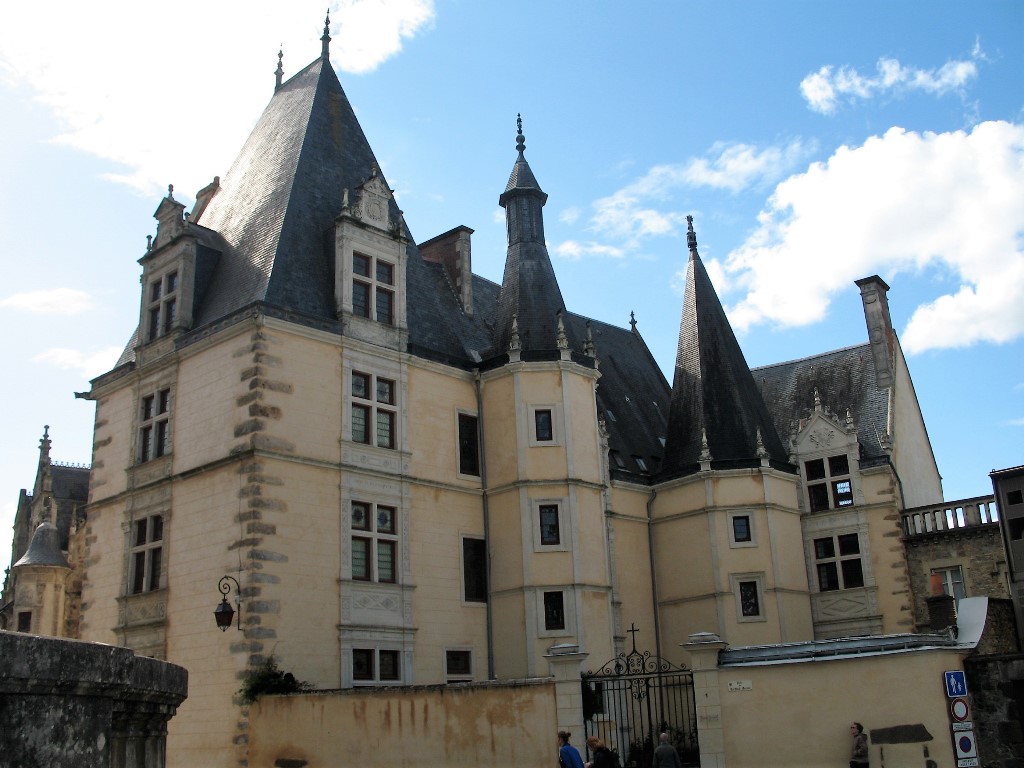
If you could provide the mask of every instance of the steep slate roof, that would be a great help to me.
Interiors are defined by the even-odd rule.
[[[690,473],[698,470],[702,446],[702,430],[706,435],[713,467],[748,466],[759,464],[757,440],[758,429],[770,460],[780,465],[787,465],[788,458],[709,277],[698,254],[692,218],[688,217],[688,244],[690,252],[674,377],[668,430],[662,474],[667,477]]]
[[[841,422],[849,409],[857,429],[862,461],[885,460],[886,454],[878,438],[888,432],[888,390],[875,386],[875,367],[869,344],[862,344],[800,359],[752,369],[752,373],[768,406],[778,433],[787,439],[801,419],[807,419],[814,408],[814,389],[818,390],[825,406],[829,406]]]

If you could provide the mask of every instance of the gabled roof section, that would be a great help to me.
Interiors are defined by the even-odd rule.
[[[257,300],[317,317],[334,317],[331,247],[326,236],[342,206],[343,189],[354,189],[370,176],[377,162],[328,58],[320,57],[277,89],[217,192],[202,211],[198,223],[221,234],[230,246],[220,259],[207,295],[196,313],[196,326],[207,324]]]
[[[710,452],[711,468],[722,468],[759,465],[761,453],[766,452],[768,460],[785,465],[788,458],[713,286],[699,256],[691,216],[688,220],[688,244],[690,252],[671,400],[667,439],[661,474],[669,477],[698,471],[702,456]]]
[[[883,460],[888,455],[883,443],[888,432],[889,390],[875,386],[875,364],[870,343],[828,352],[800,359],[753,369],[752,374],[772,415],[773,421],[780,435],[787,436],[798,428],[801,420],[808,418],[814,409],[814,391],[820,392],[824,404],[841,417],[845,417],[848,409],[856,427],[862,460]]]

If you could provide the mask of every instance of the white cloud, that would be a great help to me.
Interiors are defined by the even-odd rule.
[[[555,254],[568,260],[578,261],[586,256],[602,256],[612,258],[622,258],[626,255],[624,249],[614,246],[598,243],[591,241],[584,243],[571,240],[567,240],[553,248]]]
[[[926,70],[902,65],[897,59],[883,57],[877,61],[875,76],[862,75],[855,69],[848,67],[823,66],[816,72],[806,76],[800,83],[801,93],[811,109],[824,114],[833,114],[841,98],[848,101],[865,100],[885,93],[918,90],[937,95],[961,91],[971,79],[977,76],[977,61],[985,59],[980,44],[976,41],[970,60],[959,60],[949,61],[938,69]]]
[[[781,182],[759,216],[759,226],[746,242],[728,256],[725,268],[735,283],[748,292],[729,314],[738,331],[761,321],[787,326],[811,323],[822,318],[834,293],[847,290],[851,280],[875,273],[919,272],[933,266],[957,277],[960,289],[917,308],[900,338],[908,352],[970,345],[979,342],[1006,342],[1024,335],[1024,194],[1024,126],[1001,122],[986,122],[967,132],[917,134],[896,127],[858,147],[841,147],[827,160]],[[794,298],[794,280],[799,284],[799,299]]]
[[[15,294],[0,300],[0,306],[13,308],[34,314],[49,315],[74,315],[92,309],[95,305],[91,297],[85,292],[68,288],[53,288],[55,289],[31,291]]]
[[[685,221],[685,214],[672,209],[672,196],[681,189],[698,187],[723,189],[734,193],[777,180],[797,164],[810,150],[800,141],[796,139],[785,145],[761,148],[746,144],[719,142],[712,146],[705,157],[691,159],[683,163],[658,165],[651,168],[643,176],[612,194],[593,202],[594,212],[589,224],[590,230],[621,240],[629,247],[648,237],[674,234]]]
[[[1024,427],[1024,418],[1019,418],[1017,419],[1013,419],[1007,422],[1010,426],[1019,426]]]
[[[579,218],[582,213],[581,209],[575,205],[562,211],[558,217],[560,222],[571,224],[575,223]]]
[[[47,350],[33,357],[33,362],[50,363],[61,369],[78,371],[88,380],[113,368],[122,351],[122,347],[107,347],[98,351],[87,354],[79,350],[63,348],[55,348]]]
[[[44,6],[35,2],[6,4],[0,29],[0,81],[31,88],[40,102],[49,107],[63,131],[56,140],[124,167],[106,177],[153,195],[174,183],[182,198],[203,186],[215,175],[223,175],[272,92],[277,51],[283,47],[286,79],[320,55],[325,4],[308,0],[295,0],[286,7],[270,0],[252,0],[241,17],[237,4],[183,0],[171,10],[161,4],[108,0],[99,6],[74,0],[57,0]],[[367,73],[401,50],[403,42],[430,28],[435,13],[433,0],[346,0],[331,3],[333,63],[346,72]],[[231,88],[193,87],[193,83],[208,81],[212,73]],[[111,18],[124,19],[130,28],[109,23]]]

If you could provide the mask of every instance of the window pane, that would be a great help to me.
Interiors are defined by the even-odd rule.
[[[396,530],[395,523],[395,508],[384,506],[377,506],[377,531],[383,533],[394,534]]]
[[[808,487],[809,499],[812,512],[826,510],[829,508],[828,490],[826,484],[816,484]]]
[[[150,301],[156,301],[160,299],[162,295],[162,281],[158,279],[151,283]]]
[[[843,587],[847,589],[864,586],[864,581],[861,560],[857,558],[856,558],[841,561],[841,565],[843,577]]]
[[[370,286],[364,283],[357,281],[353,281],[353,286],[352,309],[354,315],[368,318],[370,315]]]
[[[552,413],[549,409],[540,409],[535,411],[536,441],[549,441],[553,440]]]
[[[140,551],[133,554],[132,594],[138,594],[143,592],[145,587],[146,561],[145,551]]]
[[[157,457],[162,456],[169,452],[169,435],[168,422],[165,420],[156,422],[155,427],[154,456]]]
[[[148,519],[144,518],[135,522],[135,529],[134,546],[138,547],[147,543]]]
[[[380,677],[382,681],[386,680],[393,681],[400,679],[399,666],[399,652],[392,650],[381,650],[379,653]]]
[[[370,277],[370,261],[369,257],[355,253],[353,256],[353,273],[359,275],[366,277]]]
[[[356,405],[352,405],[352,441],[367,444],[369,443],[368,420],[369,410],[366,406]]]
[[[369,568],[369,540],[362,538],[352,538],[352,578],[358,580],[369,580],[371,576]]]
[[[477,476],[480,474],[479,463],[478,436],[478,422],[477,417],[465,414],[459,414],[458,418],[459,462],[459,470],[461,474]]]
[[[27,633],[31,632],[31,623],[32,613],[28,610],[23,612],[18,612],[17,626],[18,626],[17,632]]]
[[[817,567],[819,586],[819,590],[823,592],[837,590],[839,589],[838,574],[835,562],[828,562],[824,563],[819,563]]]
[[[161,559],[162,551],[159,546],[149,550],[150,561],[149,559],[149,569],[147,589],[152,590],[160,589],[160,581]]]
[[[153,418],[155,414],[154,408],[155,402],[155,395],[151,395],[143,398],[142,403],[142,416],[143,420],[148,420]]]
[[[381,403],[394,405],[395,400],[394,394],[395,386],[394,381],[378,377],[376,389],[376,400]]]
[[[544,604],[545,630],[560,630],[565,629],[565,618],[562,592],[544,592]]]
[[[814,480],[823,479],[825,475],[824,463],[822,459],[817,459],[815,460],[805,462],[805,473],[807,481]]]
[[[386,410],[378,410],[377,415],[377,446],[384,448],[394,448],[394,413]]]
[[[162,540],[162,530],[163,524],[161,516],[153,516],[151,519],[149,541],[154,542]]]
[[[376,288],[376,313],[375,317],[378,322],[386,324],[393,324],[393,292],[382,288]]]
[[[759,598],[757,586],[757,582],[751,581],[739,582],[741,615],[747,617],[760,616]]]
[[[858,554],[860,553],[858,533],[838,535],[838,543],[839,553],[841,556]]]
[[[469,602],[487,602],[486,565],[486,548],[485,541],[481,539],[463,538],[463,572],[465,600]]]
[[[835,548],[834,541],[831,537],[814,539],[815,553],[816,560],[835,556]]]
[[[750,524],[749,517],[745,516],[736,516],[732,518],[733,526],[733,537],[735,542],[751,542]]]
[[[164,414],[169,412],[170,396],[170,389],[165,389],[158,392],[157,414]]]
[[[353,649],[352,653],[353,667],[353,679],[358,680],[374,680],[374,666],[373,662],[374,652],[372,649]]]
[[[835,477],[849,474],[849,463],[847,454],[829,457],[829,472],[832,477]]]
[[[351,384],[352,386],[352,396],[363,399],[369,399],[370,385],[370,375],[357,372],[353,372]]]
[[[140,429],[140,461],[146,462],[152,458],[152,439],[153,437],[151,425]]]
[[[446,671],[447,675],[471,675],[471,651],[456,651],[448,650],[446,653]]]
[[[178,284],[178,277],[176,272],[172,272],[167,275],[166,280],[166,293],[172,293],[177,290]]]
[[[159,336],[160,328],[159,322],[160,316],[160,310],[158,306],[149,310],[148,333],[147,340],[151,341],[155,339]]]
[[[166,334],[170,333],[173,328],[176,317],[176,299],[170,299],[164,303],[164,312],[162,333]]]
[[[395,543],[392,541],[377,541],[377,567],[378,581],[388,583],[393,583],[396,581],[395,574]]]
[[[362,502],[352,502],[352,528],[360,530],[369,530],[369,505]]]
[[[376,278],[378,282],[384,283],[392,286],[394,282],[394,265],[378,260],[376,266]]]
[[[556,545],[560,544],[560,538],[558,505],[540,505],[539,510],[540,519],[541,545]]]
[[[843,507],[853,505],[852,485],[850,480],[843,480],[832,483],[835,507]]]

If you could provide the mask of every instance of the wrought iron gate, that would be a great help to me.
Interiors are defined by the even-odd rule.
[[[646,651],[642,653],[636,650],[634,627],[632,652],[619,654],[596,671],[589,671],[582,675],[583,708],[586,736],[595,735],[618,753],[622,766],[650,766],[661,733],[667,733],[671,744],[675,745],[684,766],[700,766],[692,673],[683,667],[678,667]]]

